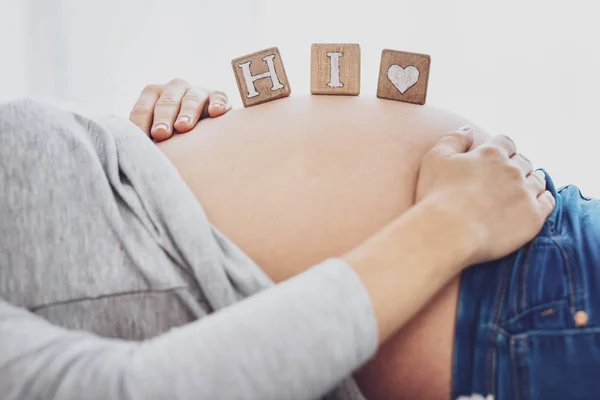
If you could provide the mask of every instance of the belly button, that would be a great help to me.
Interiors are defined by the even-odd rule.
[[[589,317],[587,312],[583,311],[577,311],[574,315],[574,320],[576,327],[583,327],[587,325],[589,321]]]

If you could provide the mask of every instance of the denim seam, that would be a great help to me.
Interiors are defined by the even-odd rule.
[[[517,334],[511,333],[506,330],[502,328],[498,328],[498,334],[506,338],[517,337],[544,336],[575,336],[585,334],[600,334],[600,327],[592,327],[590,328],[577,328],[563,329],[547,330],[549,329],[528,331],[525,333],[519,333]]]
[[[538,304],[534,306],[529,307],[521,311],[520,313],[513,316],[509,319],[507,319],[505,325],[510,325],[514,323],[528,314],[536,311],[542,309],[546,309],[552,306],[559,306],[565,302],[569,302],[567,297],[563,297],[550,301]]]
[[[523,269],[522,274],[522,280],[521,289],[522,287],[521,296],[522,296],[521,301],[521,308],[515,306],[515,312],[519,314],[526,308],[527,288],[527,274],[529,267],[530,256],[533,245],[532,241],[527,248],[527,252],[525,257]],[[515,295],[515,305],[519,304],[518,303]]]
[[[523,391],[523,395],[525,398],[525,400],[530,400],[530,393],[531,395],[529,384],[528,363],[524,362],[521,368],[522,373],[524,390]],[[520,353],[521,353],[524,360],[527,360],[527,349],[526,342],[527,336],[521,336],[519,340],[521,349]]]
[[[559,245],[565,252],[568,255],[575,272],[579,272],[579,279],[575,274],[573,275],[574,293],[574,299],[577,304],[577,299],[582,299],[587,298],[587,292],[583,286],[584,272],[580,262],[577,261],[573,248],[573,244],[570,242],[561,245],[559,241]],[[565,236],[566,240],[570,240],[570,238]]]
[[[487,356],[486,386],[487,392],[495,395],[494,379],[495,373],[496,352],[497,348],[497,337],[501,330],[499,325],[502,309],[502,302],[505,297],[509,281],[509,272],[510,270],[508,262],[505,261],[502,266],[502,269],[500,273],[500,282],[492,307],[492,322],[490,329]]]
[[[565,253],[570,261],[573,268],[573,292],[574,298],[573,312],[580,311],[588,311],[589,307],[587,306],[588,292],[586,289],[586,268],[577,259],[575,255],[574,247],[569,237],[564,236],[566,242],[562,246],[559,241],[559,247],[564,250]]]
[[[513,375],[514,383],[514,389],[516,396],[516,400],[521,400],[520,391],[520,386],[518,370],[518,357],[515,344],[517,339],[516,336],[510,337],[510,350],[512,362]]]
[[[527,276],[531,263],[531,254],[535,247],[540,250],[546,246],[555,246],[555,244],[549,236],[541,236],[530,242],[525,249],[521,250],[514,263],[521,271],[520,278],[515,285],[515,295],[513,300],[514,314],[517,315],[521,315],[529,309],[527,302],[528,274]],[[524,261],[520,263],[520,256],[524,252]],[[552,241],[547,241],[544,239],[549,239]],[[512,320],[515,317],[511,317]],[[518,297],[520,294],[521,298]],[[519,302],[521,303],[519,307]]]
[[[565,270],[567,278],[569,289],[569,293],[571,316],[571,321],[573,321],[573,318],[576,311],[575,308],[575,294],[573,278],[570,262],[568,255],[566,251],[554,237],[549,238],[554,242],[561,252],[565,263]]]
[[[513,372],[514,389],[516,397],[516,400],[531,400],[531,393],[529,381],[529,370],[527,360],[528,359],[526,341],[529,335],[525,334],[520,334],[511,336],[510,341],[510,352],[512,360]]]

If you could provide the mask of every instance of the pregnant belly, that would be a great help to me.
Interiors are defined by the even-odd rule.
[[[210,220],[226,235],[241,247],[276,283],[296,274],[328,257],[340,256],[360,243],[412,205],[419,164],[424,154],[443,133],[463,125],[467,122],[456,115],[431,108],[372,98],[319,96],[289,98],[231,112],[223,118],[202,121],[192,132],[178,136],[160,145],[204,207]],[[380,350],[376,358],[356,375],[368,398],[444,399],[449,397],[450,372],[457,285],[454,281],[422,312]]]

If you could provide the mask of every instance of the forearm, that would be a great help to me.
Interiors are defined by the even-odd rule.
[[[455,215],[432,202],[425,201],[415,206],[358,247],[343,257],[356,271],[366,288],[372,301],[378,324],[380,342],[384,342],[387,338],[404,325],[446,284],[466,265],[473,249],[469,234]]]
[[[322,396],[373,354],[377,343],[376,326],[369,297],[354,271],[338,259],[327,262],[274,288],[250,260],[209,224],[202,209],[152,143],[128,123],[110,117],[99,122],[26,102],[1,108],[0,163],[9,174],[0,174],[0,186],[10,189],[0,208],[9,224],[0,223],[0,295],[15,304],[35,309],[57,324],[82,331],[62,329],[21,308],[14,307],[0,299],[0,391],[2,399],[117,399],[304,399]],[[173,289],[188,293],[164,303],[153,295]],[[100,337],[85,330],[124,338],[155,337],[140,343]],[[156,337],[175,325],[179,327]],[[184,326],[195,317],[203,318]]]
[[[171,331],[152,340],[140,343],[101,338],[92,334],[61,329],[25,311],[0,301],[0,392],[5,400],[52,398],[56,400],[85,399],[129,400],[163,398],[178,399],[295,399],[318,398],[326,393],[373,355],[377,343],[376,326],[369,298],[356,274],[342,261],[333,259],[317,266],[294,278],[203,319]]]

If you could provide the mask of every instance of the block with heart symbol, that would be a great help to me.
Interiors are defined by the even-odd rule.
[[[426,101],[428,83],[430,66],[430,55],[384,49],[382,52],[377,93],[377,97],[381,98],[401,101],[423,105]]]
[[[311,47],[311,77],[310,86],[311,94],[332,95],[358,95],[360,92],[360,44],[313,44]]]
[[[249,107],[267,102],[289,96],[291,93],[290,85],[286,75],[282,60],[278,49],[274,47],[243,56],[232,60],[232,65],[244,107]]]

